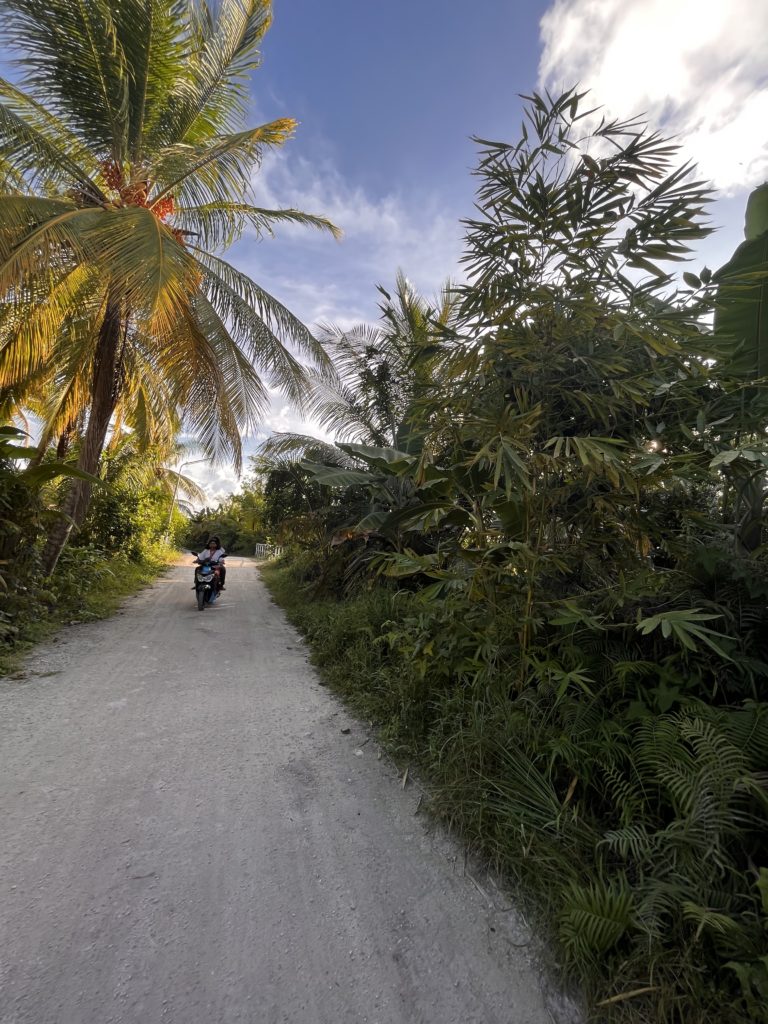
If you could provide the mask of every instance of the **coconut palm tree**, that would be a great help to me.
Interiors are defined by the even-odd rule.
[[[150,488],[158,487],[173,504],[177,497],[191,502],[204,503],[206,499],[206,492],[195,480],[180,471],[189,462],[190,456],[195,455],[195,447],[174,440],[169,443],[161,440],[149,445],[135,433],[112,434],[103,456],[100,472],[102,479],[109,484],[116,485],[140,494]]]
[[[5,302],[0,321],[0,388],[21,398],[28,383],[49,383],[54,359],[59,399],[48,423],[50,437],[84,417],[78,465],[89,474],[96,471],[116,408],[127,422],[150,393],[171,403],[208,456],[241,462],[240,432],[256,423],[267,402],[267,383],[281,387],[291,400],[300,400],[306,383],[301,357],[324,360],[324,352],[301,322],[254,281],[222,259],[221,252],[248,227],[260,235],[286,220],[336,232],[326,219],[292,210],[265,210],[254,204],[253,179],[266,149],[284,143],[296,125],[290,118],[243,130],[249,73],[259,64],[258,45],[272,20],[268,0],[121,0],[0,0],[3,41],[17,52],[20,84],[0,80],[0,294]],[[69,492],[60,526],[51,535],[43,560],[51,572],[74,524],[83,521],[91,485],[79,479]]]
[[[306,411],[323,428],[333,433],[336,444],[303,434],[278,432],[262,442],[253,467],[268,479],[267,494],[283,491],[294,514],[283,519],[282,533],[305,542],[322,535],[331,526],[338,538],[350,539],[355,531],[337,529],[364,522],[363,533],[368,533],[376,520],[385,518],[387,512],[407,504],[412,496],[412,485],[393,476],[382,475],[366,463],[366,455],[383,456],[388,453],[424,453],[426,434],[431,433],[429,407],[448,384],[444,372],[445,350],[454,335],[459,297],[449,280],[431,303],[419,295],[403,273],[398,272],[392,294],[381,287],[380,320],[376,325],[362,323],[348,330],[331,324],[322,327],[318,337],[329,355],[330,369],[313,371]],[[306,504],[308,514],[297,511],[296,504]],[[336,492],[328,488],[343,488],[343,498]],[[283,512],[280,501],[272,506]]]
[[[308,414],[339,441],[377,447],[406,449],[418,442],[420,406],[434,392],[440,373],[440,350],[445,338],[450,336],[455,326],[459,298],[450,282],[446,282],[436,300],[426,302],[400,270],[392,295],[381,286],[380,321],[375,325],[363,323],[347,330],[332,324],[323,325],[318,336],[329,357],[329,366],[310,373],[311,391],[306,404]],[[303,458],[335,464],[354,465],[354,460],[334,446],[311,436],[284,432],[274,434],[260,445],[261,466],[280,465]]]

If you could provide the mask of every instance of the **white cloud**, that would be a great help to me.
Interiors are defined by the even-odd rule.
[[[323,430],[317,422],[305,416],[282,397],[278,392],[271,389],[270,393],[272,401],[271,409],[260,428],[256,432],[255,439],[257,443],[277,432],[298,433],[307,433],[321,440],[332,440],[331,436],[327,431]]]
[[[259,444],[274,433],[302,433],[329,442],[333,440],[332,435],[311,418],[306,418],[274,389],[269,389],[271,405],[260,426],[252,437],[243,437],[243,476],[250,472],[249,457],[255,454]],[[233,467],[228,465],[217,465],[203,461],[190,463],[183,470],[184,474],[190,477],[203,488],[206,496],[204,502],[190,502],[194,508],[216,506],[232,493],[238,493],[241,489],[242,480],[237,475]]]
[[[374,323],[378,318],[378,283],[390,288],[398,268],[402,268],[417,289],[428,298],[437,292],[448,276],[458,279],[462,229],[456,216],[446,214],[434,198],[390,194],[377,198],[348,183],[329,158],[314,163],[282,153],[268,157],[253,185],[257,202],[262,208],[294,208],[328,217],[345,232],[338,244],[327,235],[299,225],[278,225],[275,238],[257,243],[245,237],[226,257],[251,276],[310,326],[328,322],[347,329],[361,322]],[[243,442],[246,455],[253,454],[258,442],[276,432],[306,433],[327,441],[333,437],[288,404],[277,391],[270,390],[271,405],[254,437]],[[218,469],[198,474],[207,478],[208,501],[214,503],[239,487],[234,472]]]
[[[296,273],[287,273],[278,267],[278,272],[272,271],[267,282],[261,275],[261,283],[268,287],[269,291],[298,316],[305,323],[311,326],[323,323],[334,323],[346,330],[367,319],[370,312],[367,304],[359,302],[353,290],[334,280],[311,280]],[[372,286],[366,291],[373,292]]]
[[[539,70],[541,84],[555,89],[579,84],[592,90],[595,100],[621,119],[644,112],[654,126],[679,137],[685,156],[697,162],[700,174],[728,194],[762,183],[768,173],[768,4],[764,0],[556,0],[541,19],[542,54]]]
[[[327,239],[302,226],[285,226],[278,229],[280,235],[299,241],[307,257],[314,257],[314,271],[338,272],[330,290],[317,283],[317,273],[312,274],[315,284],[302,283],[304,289],[323,288],[322,319],[342,320],[350,324],[358,321],[364,309],[370,310],[376,300],[375,284],[392,282],[397,268],[403,268],[414,280],[417,287],[429,296],[437,291],[447,276],[457,277],[463,230],[455,214],[445,212],[437,197],[428,194],[404,196],[395,191],[379,197],[370,196],[362,187],[350,184],[329,158],[313,163],[282,152],[268,156],[255,183],[255,191],[260,204],[271,208],[290,207],[326,216],[343,230],[343,239],[331,248]],[[372,298],[362,302],[360,292],[364,287]]]

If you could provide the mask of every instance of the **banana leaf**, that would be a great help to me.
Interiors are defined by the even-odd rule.
[[[712,278],[718,285],[714,326],[715,336],[731,344],[733,348],[727,360],[728,371],[749,381],[768,376],[768,185],[764,185],[753,191],[748,202],[745,223],[745,240],[736,250],[732,257]]]

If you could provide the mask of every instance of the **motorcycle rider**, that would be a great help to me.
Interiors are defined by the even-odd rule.
[[[219,537],[215,535],[209,538],[207,545],[197,556],[198,561],[202,562],[209,559],[212,564],[218,564],[225,556],[225,549],[221,546],[221,542]],[[225,586],[226,568],[223,562],[220,566],[219,585],[219,590],[224,590]]]

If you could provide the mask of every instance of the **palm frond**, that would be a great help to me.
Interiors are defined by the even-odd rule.
[[[177,309],[177,316],[166,339],[159,344],[157,340],[152,341],[159,371],[168,382],[175,403],[183,414],[183,429],[193,435],[203,454],[216,465],[231,459],[239,473],[242,462],[242,444],[237,416],[222,368],[218,361],[215,346],[202,330],[191,307]]]
[[[93,325],[84,320],[67,333],[60,335],[52,355],[51,364],[55,369],[53,374],[46,382],[47,397],[40,409],[43,421],[40,442],[41,447],[45,448],[71,424],[85,417],[90,404],[93,364],[97,332]],[[93,320],[98,324],[98,312]],[[102,310],[106,300],[105,296],[102,301]]]
[[[170,93],[184,72],[187,56],[183,6],[172,0],[129,0],[113,6],[113,14],[121,44],[130,72],[128,79],[128,123],[127,154],[132,166],[138,168],[142,167],[145,151],[145,135],[151,136]]]
[[[249,355],[257,366],[269,375],[274,384],[282,389],[291,400],[298,404],[303,400],[306,386],[306,372],[287,346],[291,346],[323,367],[329,362],[326,352],[309,331],[288,309],[244,274],[222,260],[193,247],[203,274],[202,286],[209,300],[224,321],[230,324],[238,343]]]
[[[213,307],[204,295],[198,293],[194,296],[192,306],[196,321],[212,346],[234,412],[241,428],[244,432],[255,428],[269,407],[269,394],[252,363],[241,349]]]
[[[291,119],[280,119],[258,127],[227,135],[218,136],[204,143],[178,143],[158,152],[152,161],[151,174],[160,189],[152,196],[155,203],[172,193],[187,205],[202,205],[219,200],[223,197],[236,201],[249,191],[252,173],[260,163],[264,147],[280,145],[290,138],[297,124]]]
[[[33,381],[41,370],[49,366],[54,350],[71,341],[74,331],[89,333],[94,340],[98,329],[96,321],[105,296],[98,289],[98,276],[89,265],[79,265],[62,277],[41,301],[28,308],[23,306],[16,310],[10,303],[6,308],[10,316],[0,328],[0,387],[9,387]]]
[[[174,225],[191,237],[196,237],[198,244],[205,249],[225,248],[241,237],[247,226],[254,230],[259,238],[264,234],[274,235],[273,225],[280,223],[290,223],[312,227],[329,232],[336,238],[340,237],[341,231],[326,218],[291,209],[283,210],[267,210],[244,203],[218,201],[194,206],[177,206],[174,215]]]
[[[176,395],[163,375],[154,349],[137,329],[124,349],[122,357],[122,372],[123,386],[115,412],[132,431],[140,448],[149,449],[161,448],[167,452],[176,451],[176,440],[181,424],[181,416]]]
[[[157,471],[158,476],[161,481],[168,483],[171,493],[177,489],[177,493],[184,498],[202,503],[206,501],[207,497],[205,489],[190,477],[168,468],[164,467],[159,467]]]
[[[122,209],[99,212],[102,216],[90,222],[78,241],[94,264],[108,269],[112,294],[137,315],[154,325],[154,329],[162,333],[168,330],[180,307],[187,305],[196,285],[197,278],[195,261],[170,230],[155,217],[150,210],[136,206],[129,206]]]
[[[65,203],[57,203],[47,200],[33,200],[28,197],[3,197],[3,216],[8,229],[0,234],[0,292],[18,303],[27,299],[29,288],[40,288],[53,284],[61,272],[67,273],[76,263],[88,259],[84,236],[87,229],[97,226],[104,212],[99,209],[76,209]],[[53,213],[30,229],[27,222],[25,234],[19,238],[25,213],[33,203],[47,205]]]
[[[183,74],[170,92],[148,137],[154,148],[173,142],[183,141],[194,142],[208,139],[235,124],[243,115],[246,95],[245,76],[259,64],[258,45],[271,24],[271,0],[221,0],[213,11],[206,0],[195,0],[186,11],[188,20],[185,38],[187,57]]]
[[[77,186],[83,196],[94,202],[103,201],[105,197],[90,176],[99,168],[89,151],[61,120],[39,103],[6,80],[0,78],[0,159],[5,170],[2,181],[24,183],[30,188],[44,190],[52,188]]]
[[[128,71],[111,4],[106,0],[1,0],[0,9],[6,13],[2,20],[4,39],[20,53],[17,62],[23,70],[26,90],[43,102],[50,103],[57,114],[66,118],[93,151],[122,162],[127,144],[129,103]]]
[[[354,382],[346,383],[338,377],[334,379],[327,373],[314,374],[312,378],[312,391],[307,408],[322,428],[333,431],[339,440],[386,447],[392,440],[387,429],[380,424]]]
[[[297,463],[305,459],[320,463],[348,468],[353,468],[355,463],[348,455],[334,445],[311,436],[286,432],[279,432],[271,435],[258,446],[258,456],[271,462],[278,461],[288,461]]]

